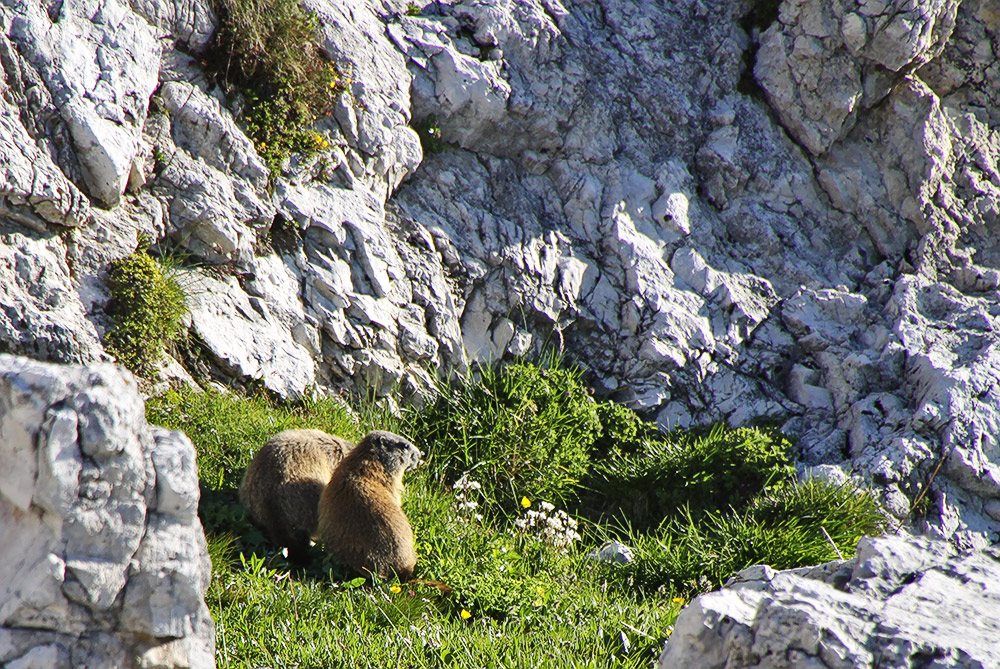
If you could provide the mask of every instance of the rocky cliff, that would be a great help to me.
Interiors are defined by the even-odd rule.
[[[189,259],[191,366],[236,385],[258,381],[280,395],[295,396],[313,388],[418,396],[442,376],[476,362],[556,347],[585,368],[594,387],[671,427],[762,418],[778,421],[799,445],[804,466],[834,467],[877,485],[894,516],[966,547],[992,543],[1000,526],[1000,115],[1000,10],[989,0],[761,1],[684,0],[665,4],[626,0],[308,1],[320,19],[322,48],[352,77],[351,91],[318,127],[332,138],[325,171],[295,160],[275,183],[201,59],[218,21],[209,0],[0,0],[0,349],[48,360],[88,363],[106,358],[107,263],[133,251],[140,234]],[[435,126],[443,146],[426,154],[414,128]],[[925,488],[926,509],[910,510]]]

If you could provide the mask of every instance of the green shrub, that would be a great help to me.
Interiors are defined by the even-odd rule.
[[[523,497],[559,503],[573,496],[581,478],[588,470],[591,447],[601,431],[596,405],[586,388],[580,383],[580,372],[555,365],[546,367],[520,362],[504,366],[480,367],[475,374],[462,379],[453,387],[444,388],[434,403],[411,415],[413,436],[426,444],[437,469],[445,479],[455,479],[464,471],[475,469],[475,476],[490,499],[510,505]]]
[[[663,520],[684,508],[696,516],[705,512],[739,508],[751,498],[770,486],[790,480],[794,473],[787,454],[791,444],[775,430],[763,428],[729,428],[719,425],[707,432],[653,433],[619,417],[617,430],[625,436],[620,446],[612,448],[608,456],[596,463],[586,482],[590,492],[587,501],[604,513],[617,515],[638,530],[658,526]]]
[[[131,255],[115,261],[110,265],[107,283],[111,297],[108,307],[114,326],[107,336],[108,347],[121,363],[140,375],[149,375],[154,371],[167,346],[180,335],[183,317],[187,313],[185,292],[170,267],[164,268],[145,250],[138,250]]]
[[[671,520],[655,533],[633,537],[638,559],[630,567],[636,580],[648,587],[665,584],[677,590],[699,591],[719,587],[733,574],[753,564],[767,564],[778,570],[813,565],[838,559],[837,550],[846,558],[852,557],[861,536],[881,534],[885,530],[886,519],[873,495],[852,484],[838,485],[818,480],[809,480],[772,489],[753,499],[745,508],[706,512],[699,518],[687,512]]]
[[[274,178],[278,175],[290,154],[297,153],[309,157],[328,147],[328,139],[308,127],[318,119],[331,113],[338,96],[347,90],[350,80],[322,55],[315,41],[318,19],[294,0],[215,0],[221,23],[209,57],[219,79],[242,96],[245,105],[241,121]]]
[[[651,440],[661,437],[662,433],[655,424],[644,420],[634,411],[613,401],[597,402],[596,408],[602,428],[601,434],[594,444],[595,455],[606,456],[611,453],[633,454],[646,448]]]

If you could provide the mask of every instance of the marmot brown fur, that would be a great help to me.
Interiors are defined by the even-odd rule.
[[[418,465],[421,454],[413,444],[401,436],[385,431],[373,431],[364,437],[336,468],[320,499],[317,535],[331,554],[353,569],[372,572],[389,579],[394,573],[403,581],[411,578],[416,561],[412,528],[401,506],[403,472]]]
[[[354,447],[353,443],[340,437],[315,429],[294,429],[281,432],[269,439],[249,464],[239,489],[239,498],[249,512],[250,517],[276,545],[287,547],[289,560],[301,564],[307,562],[311,538],[316,534],[318,502],[337,465]]]

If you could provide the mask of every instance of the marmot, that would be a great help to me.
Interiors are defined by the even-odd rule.
[[[318,502],[337,465],[354,447],[353,443],[343,438],[315,429],[294,429],[281,432],[270,438],[252,460],[247,468],[239,490],[239,498],[249,512],[250,517],[276,545],[288,547],[288,559],[301,565],[307,562],[311,538],[316,534]]]
[[[403,581],[411,578],[416,562],[412,527],[401,507],[402,479],[404,472],[415,467],[421,458],[419,450],[405,438],[387,431],[373,431],[364,437],[336,468],[320,499],[317,535],[331,554],[353,569],[373,572],[384,578],[390,578],[394,573]]]

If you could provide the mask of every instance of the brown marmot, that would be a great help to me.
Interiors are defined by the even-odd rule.
[[[403,472],[416,467],[421,457],[419,450],[408,440],[391,432],[373,431],[360,440],[354,450],[343,459],[334,472],[320,499],[317,535],[331,554],[353,569],[375,573],[382,578],[390,578],[394,573],[403,581],[411,578],[416,561],[412,528],[401,506]]]
[[[354,447],[353,443],[343,438],[315,429],[291,429],[272,436],[254,457],[247,468],[239,490],[239,498],[249,512],[251,520],[262,529],[271,541],[278,545],[288,547],[288,559],[299,564],[307,563],[311,538],[316,534],[318,502],[337,465]]]

